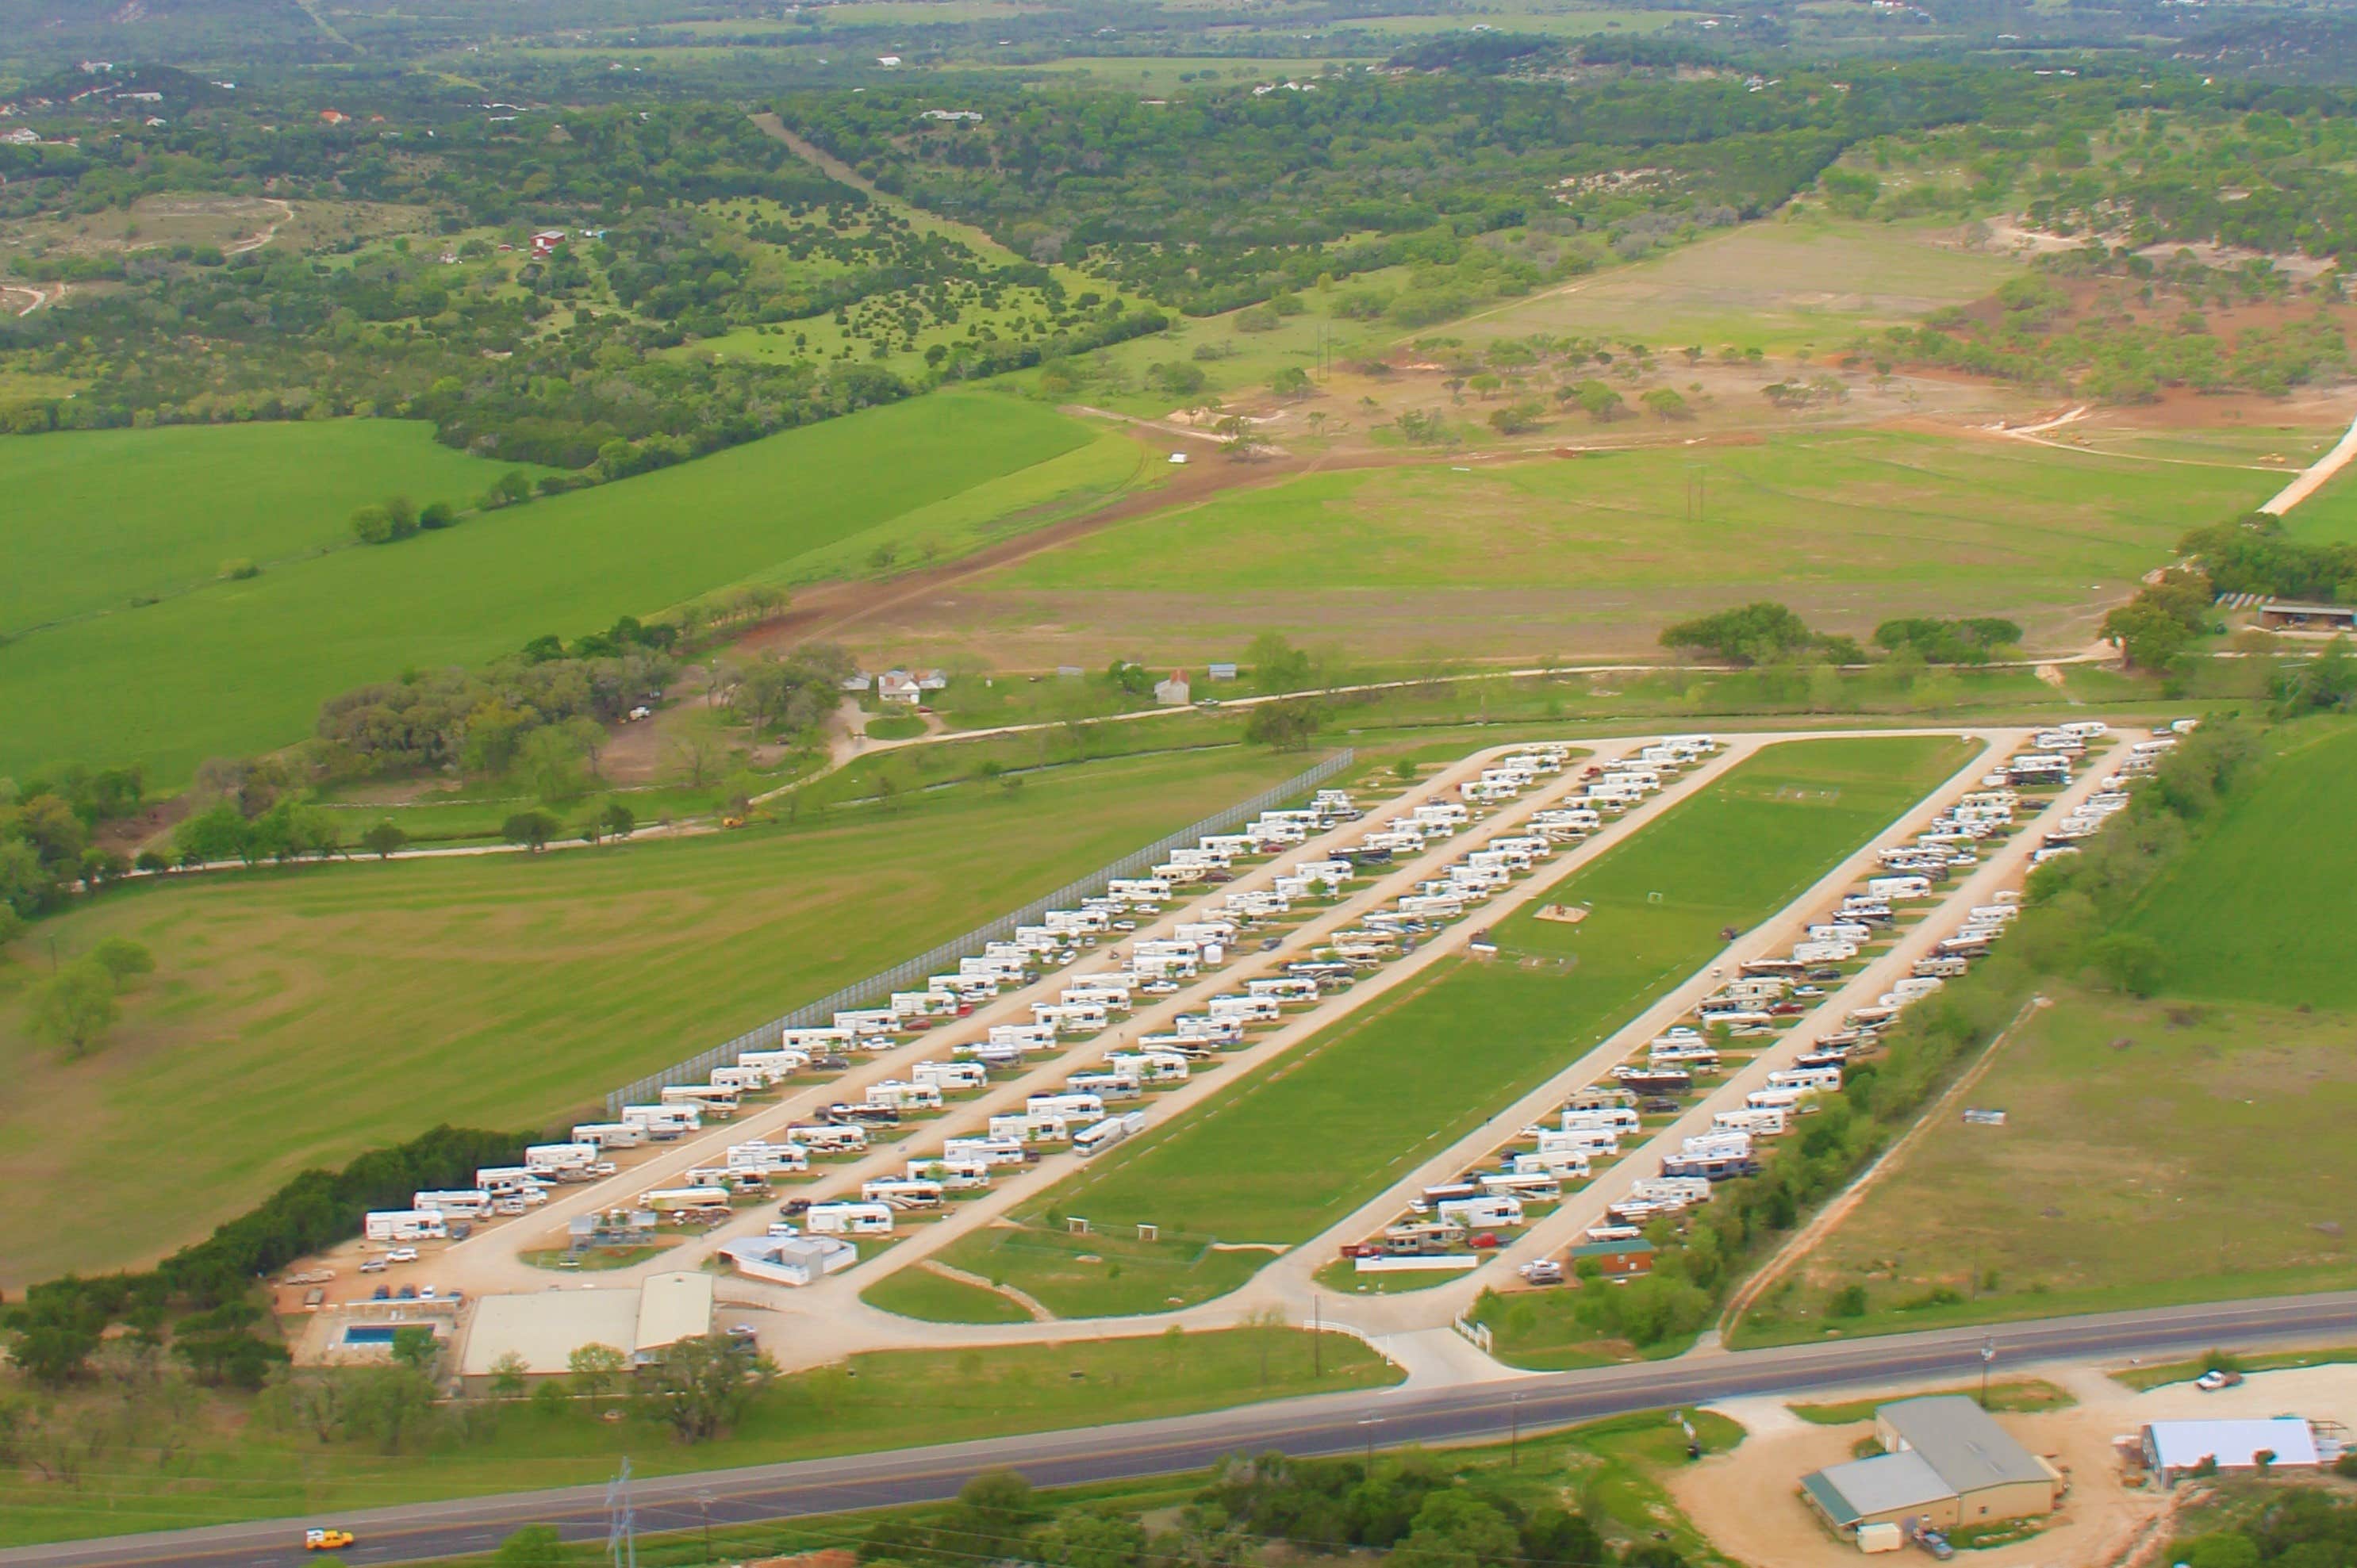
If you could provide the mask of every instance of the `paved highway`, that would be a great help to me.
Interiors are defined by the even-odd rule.
[[[2347,1342],[2357,1334],[2357,1291],[2075,1317],[1738,1353],[1699,1351],[1672,1361],[1567,1373],[1523,1375],[1469,1386],[1325,1395],[1165,1420],[640,1480],[633,1494],[641,1531],[694,1528],[705,1517],[697,1495],[708,1495],[713,1523],[734,1523],[947,1498],[978,1471],[1011,1466],[1045,1487],[1201,1468],[1229,1453],[1279,1448],[1297,1455],[1348,1454],[1363,1446],[1480,1440],[1646,1409],[1702,1404],[1718,1399],[1972,1375],[1985,1337],[1994,1342],[1998,1368],[2189,1354],[2215,1346]],[[356,1530],[360,1541],[339,1558],[352,1563],[394,1563],[485,1552],[525,1523],[554,1523],[569,1540],[602,1539],[606,1530],[602,1487],[591,1486],[339,1514],[329,1520],[277,1520],[0,1552],[0,1568],[125,1568],[129,1565],[264,1568],[309,1561],[298,1547],[304,1524],[330,1521]]]

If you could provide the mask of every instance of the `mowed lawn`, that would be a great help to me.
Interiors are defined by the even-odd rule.
[[[1232,1288],[1268,1259],[1265,1251],[1211,1251],[1211,1242],[1288,1247],[1310,1240],[1382,1188],[1608,1036],[1663,989],[1708,960],[1723,926],[1749,926],[1774,912],[1968,759],[1972,747],[1951,737],[1892,737],[1782,744],[1752,759],[1549,892],[1549,900],[1590,903],[1594,912],[1577,927],[1538,922],[1525,912],[1495,927],[1505,955],[1494,962],[1458,961],[1358,1013],[1191,1113],[1104,1157],[1023,1211],[1021,1228],[981,1230],[949,1248],[944,1262],[1025,1290],[1066,1316],[1159,1309],[1173,1297],[1196,1301]],[[1161,1226],[1164,1239],[1149,1245],[1122,1240],[1139,1221]],[[1092,1234],[1069,1237],[1061,1219],[1087,1217]]]
[[[702,593],[751,577],[791,578],[794,563],[880,524],[1086,446],[1098,433],[1043,408],[1000,395],[932,395],[792,431],[673,468],[491,514],[388,546],[339,551],[124,612],[22,638],[0,653],[0,775],[62,760],[146,764],[156,784],[178,784],[205,756],[251,754],[303,738],[326,696],[410,669],[485,661],[547,632],[569,637],[607,626],[624,613],[646,618]]]
[[[1939,1122],[1804,1262],[1799,1285],[1747,1316],[1747,1340],[1814,1338],[1825,1330],[1831,1294],[1855,1283],[1867,1289],[1868,1314],[1839,1326],[1867,1331],[2357,1285],[2357,1247],[2347,1195],[2357,1177],[2357,1146],[2346,1131],[2357,1108],[2357,985],[2346,955],[2357,852],[2345,827],[2357,804],[2357,725],[2309,720],[2274,731],[2265,769],[2140,904],[2128,925],[2164,946],[2160,995],[2147,1001],[2064,987],[2000,1045],[1969,1103],[2007,1112],[2002,1128]]]
[[[832,823],[616,848],[214,875],[119,892],[44,926],[0,962],[0,1181],[70,1204],[72,1225],[53,1202],[0,1205],[0,1285],[155,1258],[243,1209],[295,1171],[408,1136],[440,1122],[524,1131],[565,1121],[613,1088],[949,938],[1297,770],[1301,760],[1228,750],[1105,761],[1031,774],[1019,792],[981,783],[908,795],[891,814],[863,808]],[[118,1033],[91,1058],[69,1065],[26,1037],[25,997],[46,972],[49,940],[68,961],[114,934],[149,945],[158,971],[127,996]]]
[[[397,494],[466,508],[499,476],[519,467],[534,478],[548,469],[485,461],[436,443],[430,424],[410,420],[339,420],[60,433],[0,440],[0,555],[9,565],[0,576],[0,634],[16,638],[35,626],[102,611],[131,611],[134,597],[160,597],[211,583],[234,560],[269,568],[326,548],[354,547],[348,523],[354,510]]]
[[[2188,528],[2241,513],[2270,493],[2277,478],[2233,467],[2158,464],[1971,436],[1846,428],[1779,433],[1755,442],[1637,447],[1570,460],[1551,456],[1465,467],[1450,459],[1295,477],[1131,520],[964,584],[944,626],[908,627],[909,636],[972,635],[1020,641],[1052,627],[1066,649],[1117,646],[1139,624],[1165,628],[1165,645],[1220,654],[1270,625],[1365,651],[1447,646],[1462,652],[1602,654],[1651,649],[1663,623],[1750,598],[1781,599],[1825,628],[1866,635],[1882,619],[1904,614],[2001,614],[2026,626],[2032,647],[2074,649]]]

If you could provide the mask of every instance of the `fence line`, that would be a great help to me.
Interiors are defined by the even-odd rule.
[[[627,1104],[654,1102],[663,1087],[705,1082],[714,1068],[734,1065],[746,1050],[774,1048],[781,1030],[830,1025],[835,1013],[886,997],[982,949],[985,943],[1009,937],[1017,926],[1035,923],[1047,909],[1069,906],[1103,892],[1113,879],[1132,876],[1166,858],[1169,851],[1241,823],[1259,812],[1310,790],[1351,768],[1355,760],[1355,748],[1349,747],[1247,800],[1216,812],[962,936],[780,1016],[662,1071],[643,1077],[606,1095],[608,1116],[613,1117]]]

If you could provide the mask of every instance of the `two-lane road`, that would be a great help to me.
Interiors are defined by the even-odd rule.
[[[2357,1291],[2047,1320],[1736,1353],[1696,1352],[1673,1361],[1516,1378],[1462,1387],[1326,1395],[1149,1422],[645,1479],[633,1488],[640,1530],[691,1529],[708,1516],[719,1524],[945,1499],[983,1469],[1017,1468],[1039,1486],[1070,1485],[1203,1467],[1227,1454],[1277,1448],[1297,1455],[1354,1453],[1372,1439],[1378,1446],[1476,1440],[1646,1409],[1702,1404],[1716,1400],[1975,1374],[1986,1338],[2008,1371],[2041,1362],[2181,1355],[2218,1345],[2319,1344],[2357,1337]],[[336,1514],[331,1521],[356,1530],[360,1543],[339,1557],[351,1563],[390,1563],[487,1552],[504,1533],[530,1523],[554,1523],[569,1540],[602,1539],[607,1528],[603,1487],[591,1486]],[[203,1568],[268,1568],[307,1561],[298,1545],[305,1520],[277,1520],[0,1552],[0,1568],[109,1568],[160,1564]]]

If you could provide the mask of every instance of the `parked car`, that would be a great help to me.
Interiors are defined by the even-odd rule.
[[[417,1262],[419,1255],[417,1249],[412,1246],[404,1246],[393,1249],[386,1255],[386,1261],[391,1263],[406,1263]]]
[[[1475,1251],[1495,1251],[1502,1245],[1501,1239],[1493,1232],[1483,1231],[1473,1236],[1469,1244]]]
[[[1552,1259],[1540,1259],[1525,1263],[1519,1272],[1525,1281],[1533,1284],[1544,1285],[1562,1283],[1565,1276],[1561,1262]]]
[[[2241,1372],[2222,1369],[2212,1369],[2195,1380],[2195,1387],[2203,1391],[2217,1391],[2241,1384],[2244,1380]]]
[[[375,1273],[384,1272],[388,1265],[384,1258],[370,1258],[362,1261],[359,1267],[359,1272],[362,1273]]]
[[[1814,982],[1838,981],[1844,977],[1839,968],[1823,967],[1806,972],[1806,979]]]

